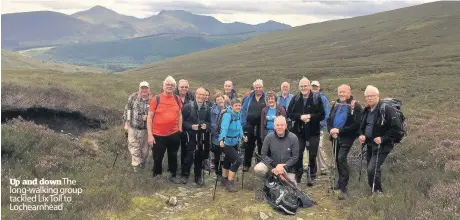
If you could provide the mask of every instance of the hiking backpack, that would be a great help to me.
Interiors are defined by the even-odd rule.
[[[394,143],[400,143],[403,138],[406,134],[405,127],[405,117],[401,109],[402,105],[403,105],[402,101],[399,100],[394,98],[384,98],[381,105],[380,109],[380,113],[382,117],[382,120],[381,125],[383,125],[385,121],[385,107],[389,107],[393,108],[400,123],[400,129],[397,134],[394,140]]]
[[[216,128],[217,134],[218,135],[219,135],[221,131],[221,126],[223,115],[226,113],[230,114],[231,118],[231,120],[230,124],[235,122],[241,119],[238,117],[233,116],[230,112],[229,113],[226,107],[225,109],[220,111],[216,121],[217,129]]]
[[[276,210],[289,215],[295,215],[297,210],[301,205],[299,199],[299,197],[294,189],[280,182],[283,181],[280,176],[275,175],[271,175],[265,179],[264,184],[264,200],[268,203]]]

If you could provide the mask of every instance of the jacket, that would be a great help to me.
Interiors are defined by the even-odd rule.
[[[287,97],[286,98],[286,106],[284,106],[286,111],[288,111],[288,107],[290,102],[294,96],[293,94],[289,93]],[[277,104],[281,106],[280,100],[283,98],[282,95],[282,93],[280,92],[278,93],[277,94]]]
[[[250,103],[255,95],[255,93],[256,92],[252,91],[249,96],[246,97],[243,103],[241,111],[241,122],[243,126],[244,127],[247,123],[247,117],[250,104]],[[264,99],[266,98],[266,94],[264,91],[260,99]]]
[[[238,145],[239,141],[243,136],[243,131],[240,119],[241,117],[240,113],[236,113],[229,107],[228,106],[226,111],[230,113],[225,113],[220,117],[222,117],[221,122],[221,126],[220,133],[218,138],[218,142],[224,140],[225,147],[226,146],[228,146],[233,147]]]
[[[182,110],[183,122],[183,126],[184,130],[188,133],[191,138],[192,136],[198,134],[202,134],[203,130],[200,130],[196,131],[192,129],[192,125],[195,124],[201,124],[204,122],[206,125],[206,130],[209,130],[211,126],[211,118],[210,109],[206,107],[206,103],[203,103],[202,108],[205,107],[205,116],[206,117],[202,118],[199,117],[200,114],[196,100],[185,105]]]
[[[287,115],[290,120],[294,121],[294,125],[291,131],[299,135],[303,135],[304,138],[307,139],[311,136],[320,136],[320,121],[324,120],[325,114],[321,98],[318,98],[316,106],[314,103],[313,98],[313,92],[310,91],[307,101],[306,105],[304,106],[302,94],[300,93],[293,97],[289,105]],[[310,114],[311,116],[310,121],[306,124],[300,119],[302,114]]]
[[[219,145],[218,136],[219,138],[219,133],[217,133],[217,120],[219,115],[221,111],[218,105],[217,104],[213,104],[213,105],[211,108],[211,140],[212,144],[217,145]]]
[[[362,115],[363,110],[360,104],[356,100],[353,109],[352,108],[351,101],[356,99],[352,96],[346,101],[348,110],[346,119],[345,123],[343,127],[339,129],[339,136],[340,142],[351,146],[358,135],[361,123]],[[330,134],[330,130],[334,128],[333,126],[336,112],[337,110],[335,103],[332,107],[327,123],[327,129]],[[340,104],[340,98],[335,102]],[[331,138],[332,141],[332,137]]]
[[[195,97],[191,92],[187,92],[185,96],[185,98],[182,104],[184,104],[184,105],[192,101],[195,101]],[[178,97],[179,95],[179,99],[181,97],[179,93],[179,90],[176,88],[174,91],[174,95],[175,93]]]
[[[286,129],[285,135],[283,137],[279,137],[276,131],[267,135],[266,139],[264,140],[263,145],[261,151],[261,156],[263,160],[268,162],[274,167],[279,164],[286,164],[285,168],[288,173],[294,173],[295,169],[294,167],[296,163],[299,159],[299,151],[299,142],[297,136]]]
[[[152,99],[152,95],[149,95],[147,99],[143,100],[141,96],[138,92],[136,92],[131,94],[128,98],[128,102],[125,107],[123,117],[124,123],[128,122],[129,127],[139,129],[146,129],[147,124],[143,117],[147,115],[149,110],[149,106]]]
[[[379,101],[374,110],[378,112],[374,120],[374,124],[372,134],[373,132],[372,139],[380,136],[382,141],[381,146],[385,146],[382,152],[388,151],[392,149],[394,145],[394,139],[397,134],[401,128],[401,124],[397,117],[396,113],[394,109],[390,107],[385,107],[384,112],[385,110],[385,118],[382,118],[382,115],[380,111],[380,108],[382,104],[382,101]],[[362,116],[361,123],[359,130],[359,135],[364,135],[366,124],[366,120],[368,115],[370,111],[370,107],[368,106],[364,108]],[[366,142],[373,142],[373,140],[369,140],[366,136]],[[383,125],[381,124],[383,120]]]
[[[266,116],[268,112],[269,107],[267,106],[262,110],[261,117],[260,132],[260,136],[263,141],[265,137],[267,135],[266,132],[266,124],[267,126]],[[280,116],[281,115],[285,117],[286,117],[286,112],[284,108],[278,105],[276,105],[276,116]]]
[[[323,92],[321,92],[319,93],[323,104],[323,106],[325,113],[325,118],[320,122],[321,128],[323,128],[327,127],[327,122],[330,115],[330,111],[331,111],[329,103],[329,101],[326,96],[325,96]]]

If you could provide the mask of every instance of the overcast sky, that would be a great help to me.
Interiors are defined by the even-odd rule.
[[[238,21],[253,24],[262,23],[269,20],[273,20],[294,26],[330,20],[366,15],[390,10],[434,1],[432,0],[413,0],[401,1],[379,0],[355,1],[323,1],[301,0],[182,0],[178,1],[170,0],[2,0],[2,14],[7,13],[33,11],[49,10],[69,14],[88,9],[98,4],[122,14],[143,18],[158,14],[162,9],[171,10],[186,10],[193,13],[212,16],[225,23]]]

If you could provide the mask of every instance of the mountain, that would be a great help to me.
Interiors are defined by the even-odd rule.
[[[113,32],[116,32],[116,28],[111,28],[101,24],[92,24],[76,18],[60,13],[49,11],[39,11],[35,12],[30,12],[6,14],[2,14],[2,48],[10,49],[33,46],[40,46],[66,43],[71,42],[92,41],[112,39],[118,39]]]
[[[21,55],[17,53],[5,50],[1,50],[1,66],[2,70],[24,70],[26,69],[35,70],[39,69],[44,70],[50,70],[66,72],[107,72],[106,70],[95,68],[80,66],[71,65],[51,62],[38,60],[33,58]]]
[[[259,34],[251,31],[251,33],[232,35],[213,35],[191,34],[161,34],[121,40],[104,42],[73,44],[67,44],[50,48],[47,50],[33,50],[35,49],[20,52],[44,60],[63,62],[73,64],[103,68],[109,69],[115,71],[121,71],[157,61],[173,57],[217,47],[243,41]]]
[[[121,22],[128,23],[137,21],[141,19],[139,19],[133,16],[128,16],[119,14],[116,12],[107,8],[98,5],[91,8],[85,11],[81,11],[73,14],[70,16],[92,23],[117,24],[119,22]]]
[[[208,34],[212,35],[229,34],[237,34],[251,32],[271,32],[289,28],[290,26],[278,23],[273,21],[257,25],[252,25],[240,23],[235,23],[229,24],[223,23],[212,17],[208,16],[196,15],[186,11],[181,10],[167,11],[162,11],[158,14],[147,18],[141,19],[131,16],[122,15],[114,11],[101,6],[96,6],[87,10],[75,13],[70,16],[60,13],[48,11],[29,12],[6,14],[2,14],[2,48],[11,50],[28,49],[32,47],[44,47],[60,45],[68,43],[95,42],[123,39],[167,33],[194,34]]]
[[[141,76],[154,72],[160,76],[180,74],[180,77],[194,78],[198,81],[206,81],[210,83],[218,83],[229,76],[239,76],[234,78],[235,82],[246,83],[251,82],[258,77],[262,77],[268,82],[277,82],[281,79],[295,79],[303,75],[307,75],[316,79],[340,75],[362,75],[379,72],[389,72],[399,69],[412,69],[416,66],[439,65],[449,65],[457,59],[460,49],[460,2],[438,2],[416,6],[365,16],[306,25],[256,37],[240,43],[204,51],[157,62],[124,72]]]

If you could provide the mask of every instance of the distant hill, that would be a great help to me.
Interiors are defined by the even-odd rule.
[[[121,71],[132,68],[173,57],[204,50],[238,42],[248,39],[261,33],[255,32],[250,33],[233,35],[212,35],[190,34],[161,34],[122,40],[105,42],[78,44],[68,44],[51,48],[47,50],[33,50],[21,51],[21,53],[36,57],[43,60],[47,60],[56,61],[80,65],[91,66],[109,69],[115,71]]]
[[[138,76],[146,76],[153,72],[159,76],[173,75],[182,78],[187,78],[210,83],[222,83],[224,78],[230,78],[235,81],[246,85],[258,78],[263,78],[268,84],[290,79],[297,79],[304,75],[310,78],[317,79],[336,76],[353,76],[384,72],[391,72],[397,70],[406,70],[411,71],[422,66],[444,65],[448,66],[459,61],[460,41],[460,2],[436,2],[365,16],[306,25],[256,37],[240,43],[199,52],[150,64],[124,72]]]
[[[106,70],[95,68],[79,66],[64,64],[50,62],[38,60],[33,58],[24,56],[17,53],[4,50],[1,50],[1,66],[2,70],[22,70],[26,69],[37,70],[39,69],[44,70],[55,70],[65,72],[107,72]]]
[[[2,14],[2,49],[16,49],[54,45],[59,45],[69,43],[81,43],[106,41],[131,38],[165,33],[208,34],[212,35],[221,34],[237,34],[249,32],[271,32],[289,28],[290,26],[271,21],[263,24],[253,25],[239,23],[225,24],[212,17],[208,16],[196,15],[189,12],[180,10],[176,11],[162,11],[157,15],[142,19],[131,16],[122,15],[114,11],[101,6],[96,6],[86,10],[70,15],[49,11],[27,12],[22,13]]]

